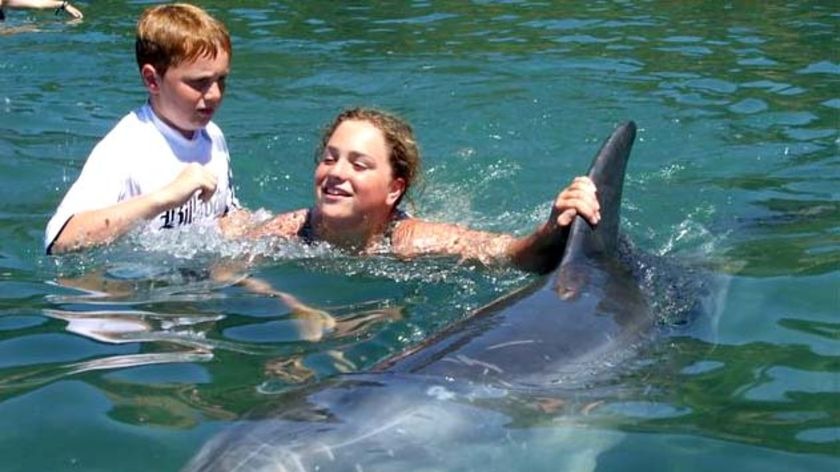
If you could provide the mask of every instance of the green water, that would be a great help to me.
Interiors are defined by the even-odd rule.
[[[611,440],[586,470],[836,470],[840,465],[840,228],[838,136],[840,121],[840,13],[832,2],[775,3],[745,2],[597,2],[574,4],[546,2],[218,2],[201,2],[229,25],[234,41],[233,70],[225,103],[216,118],[229,140],[239,199],[250,208],[274,212],[306,206],[311,200],[312,155],[319,128],[344,106],[368,103],[400,112],[416,126],[425,158],[425,186],[414,198],[419,216],[523,234],[543,219],[553,194],[586,166],[599,144],[619,120],[634,119],[640,128],[625,186],[624,227],[641,248],[710,269],[721,282],[714,309],[693,329],[654,345],[631,373],[585,415],[562,425]],[[97,140],[122,116],[145,99],[133,59],[133,23],[147,2],[79,2],[87,17],[80,24],[65,24],[48,12],[10,11],[0,31],[0,457],[3,471],[61,470],[114,471],[178,470],[213,433],[280,391],[347,370],[362,369],[419,341],[476,308],[530,281],[515,271],[479,270],[440,259],[402,263],[384,259],[358,259],[295,246],[264,252],[251,273],[355,324],[314,344],[298,339],[289,311],[276,300],[194,276],[223,259],[253,250],[194,233],[128,239],[115,247],[79,256],[49,259],[42,254],[43,227]],[[101,340],[70,330],[72,317],[127,326],[120,339]],[[97,287],[107,281],[109,293],[95,295],[72,287]],[[535,429],[563,420],[553,417],[532,424]],[[532,451],[551,462],[551,448]]]

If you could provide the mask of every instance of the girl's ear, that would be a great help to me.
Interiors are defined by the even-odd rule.
[[[396,203],[406,190],[406,186],[405,179],[401,178],[396,178],[392,180],[389,186],[389,192],[386,199],[388,204],[392,206]]]
[[[150,64],[144,64],[141,68],[140,72],[144,85],[147,89],[149,93],[154,94],[159,93],[160,89],[160,78],[154,66]]]

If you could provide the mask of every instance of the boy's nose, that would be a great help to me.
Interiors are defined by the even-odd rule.
[[[206,100],[217,101],[221,100],[223,93],[223,88],[219,82],[220,81],[214,81],[209,87],[206,91],[204,97]]]

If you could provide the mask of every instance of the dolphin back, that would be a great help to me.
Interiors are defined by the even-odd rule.
[[[591,258],[616,255],[618,244],[618,232],[620,221],[620,211],[625,170],[636,134],[636,125],[632,120],[618,126],[606,140],[592,162],[588,175],[596,186],[598,199],[601,209],[601,219],[596,227],[592,227],[579,215],[572,224],[562,259],[563,263],[571,263],[582,257]]]

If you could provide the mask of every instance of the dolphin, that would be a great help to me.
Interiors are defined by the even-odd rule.
[[[625,171],[637,130],[633,121],[620,124],[605,141],[587,173],[597,186],[602,219],[594,228],[579,216],[572,224],[556,270],[527,287],[487,305],[413,349],[382,362],[368,372],[344,375],[279,395],[258,412],[211,439],[186,466],[184,471],[320,471],[578,470],[594,468],[596,456],[580,452],[601,443],[601,450],[614,443],[617,432],[571,431],[551,419],[549,429],[536,413],[565,408],[575,399],[563,399],[562,392],[577,392],[603,375],[616,370],[656,335],[657,317],[630,266],[619,237],[620,209]]]

